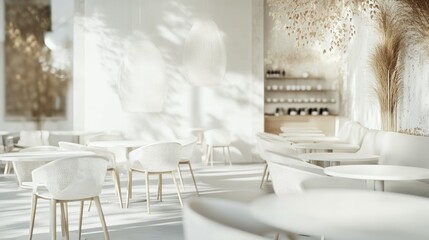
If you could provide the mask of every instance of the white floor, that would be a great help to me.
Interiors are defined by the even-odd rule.
[[[107,176],[105,186],[101,195],[102,204],[111,239],[183,239],[181,208],[170,176],[164,176],[163,203],[156,200],[157,177],[153,176],[151,181],[152,201],[151,214],[147,214],[145,198],[143,174],[136,173],[134,179],[133,197],[129,209],[120,209],[115,195],[111,175]],[[246,201],[250,201],[261,195],[272,193],[272,188],[268,183],[263,190],[258,189],[263,168],[263,164],[254,164],[226,166],[217,163],[213,168],[199,164],[193,164],[198,186],[202,197],[218,197]],[[28,239],[28,228],[30,216],[31,196],[31,191],[17,188],[14,175],[0,175],[0,239]],[[49,227],[49,202],[44,200],[39,200],[34,231],[34,239],[48,239]],[[83,239],[103,239],[102,231],[95,206],[89,212],[85,211],[83,222]],[[72,203],[69,207],[69,215],[71,238],[76,239],[72,235],[77,235],[78,203]],[[189,173],[184,166],[183,173],[185,184],[185,190],[183,194],[184,201],[196,196]],[[121,177],[124,203],[126,199],[126,187],[127,181],[124,173]],[[60,225],[56,229],[60,234]]]

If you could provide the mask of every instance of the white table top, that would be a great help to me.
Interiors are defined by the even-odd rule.
[[[323,133],[323,131],[319,129],[282,129],[280,130],[284,133]]]
[[[353,190],[340,190],[312,190],[301,193],[292,193],[279,197],[272,195],[258,199],[252,203],[250,207],[253,215],[266,224],[291,232],[319,236],[325,235],[325,239],[341,240],[400,240],[407,239],[420,240],[429,239],[429,199],[408,195],[391,193]]]
[[[95,153],[94,152],[86,151],[40,151],[36,152],[16,152],[0,154],[0,160],[5,161],[42,161],[40,160],[49,161],[55,160],[57,159],[66,157],[89,156],[95,155]]]
[[[305,136],[298,136],[296,137],[284,137],[288,140],[292,142],[298,143],[300,142],[305,143],[305,142],[309,143],[312,142],[335,143],[346,143],[346,142],[336,137],[324,136],[317,137]]]
[[[351,178],[355,179],[378,180],[416,180],[429,179],[429,169],[425,168],[391,165],[346,165],[342,166],[338,166],[328,167],[323,170],[328,175],[338,177]]]
[[[359,150],[360,147],[357,145],[344,143],[295,143],[297,144],[293,144],[293,147],[297,149],[304,149],[323,150],[342,150],[355,151]]]
[[[100,134],[103,132],[97,132],[79,131],[67,130],[65,131],[50,131],[50,134],[58,135],[75,136],[80,136],[91,135]]]
[[[135,148],[140,147],[151,143],[149,141],[135,140],[116,140],[110,141],[105,140],[107,141],[97,141],[89,142],[88,145],[93,147],[110,148],[116,147],[127,148]]]
[[[297,156],[307,161],[340,161],[338,162],[345,161],[375,161],[379,159],[379,156],[370,154],[358,153],[307,153],[303,154],[300,154]]]
[[[300,137],[304,136],[311,137],[322,137],[326,135],[322,133],[300,132],[288,132],[286,133],[280,133],[279,136],[286,137]]]

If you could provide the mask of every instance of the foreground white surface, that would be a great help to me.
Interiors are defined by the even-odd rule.
[[[353,190],[312,190],[302,193],[293,193],[279,197],[274,196],[268,196],[257,200],[252,204],[251,211],[259,220],[278,228],[292,232],[320,236],[334,240],[401,240],[405,239],[422,240],[429,239],[429,199],[407,195],[400,194]]]

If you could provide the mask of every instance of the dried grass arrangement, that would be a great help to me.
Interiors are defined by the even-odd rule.
[[[411,38],[409,42],[418,44],[422,45],[428,55],[429,55],[429,0],[401,0],[400,3],[405,11],[403,11],[404,19],[407,26],[409,26],[411,31],[407,31]]]
[[[378,27],[381,34],[381,41],[376,47],[371,59],[371,63],[375,76],[376,80],[374,88],[379,101],[381,116],[383,130],[392,131],[396,131],[397,108],[402,96],[403,80],[403,53],[405,42],[405,30],[402,23],[402,14],[400,14],[398,6],[394,5],[380,5],[380,10],[377,17]]]

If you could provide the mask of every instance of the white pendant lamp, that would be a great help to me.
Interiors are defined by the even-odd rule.
[[[210,20],[206,20],[202,21],[198,21],[194,23],[185,42],[183,57],[183,67],[187,80],[193,84],[199,86],[211,86],[220,84],[224,78],[226,71],[226,51],[224,42],[218,27],[214,21]]]
[[[165,76],[165,65],[164,60],[160,51],[151,41],[140,34],[134,32],[127,45],[125,51],[125,56],[121,66],[119,79],[118,90],[123,110],[129,112],[162,112],[167,90],[167,84]]]

